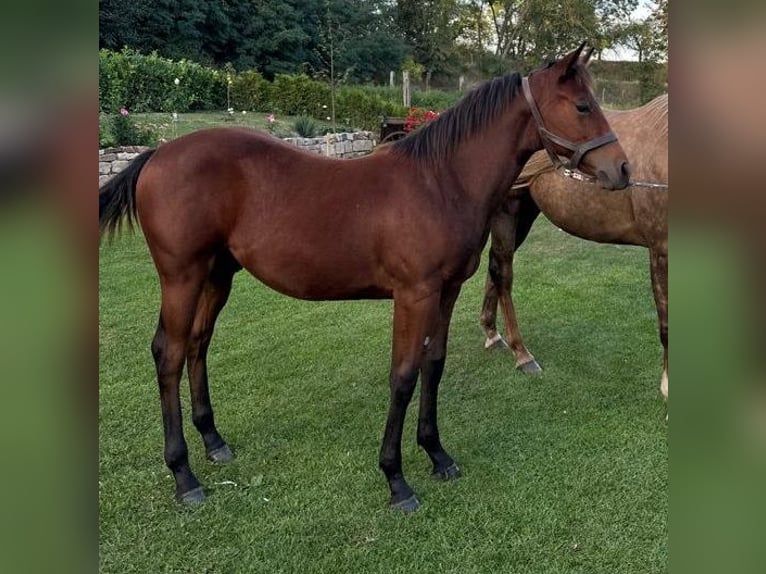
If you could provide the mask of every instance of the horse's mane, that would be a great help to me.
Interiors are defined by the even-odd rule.
[[[489,126],[509,105],[520,91],[521,77],[519,73],[511,73],[485,82],[464,96],[455,106],[444,112],[437,118],[405,137],[391,144],[392,150],[405,156],[421,161],[436,162],[448,158],[459,144],[467,138]]]
[[[630,110],[624,110],[642,116],[642,126],[648,127],[649,132],[656,135],[658,139],[668,137],[668,94],[662,94],[640,107]],[[512,189],[528,187],[535,178],[554,169],[548,154],[542,151],[534,154],[528,161],[513,185]]]

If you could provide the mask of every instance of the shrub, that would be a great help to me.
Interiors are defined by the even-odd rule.
[[[234,108],[240,110],[258,111],[265,110],[270,108],[268,96],[269,86],[268,82],[257,71],[246,71],[232,76],[231,95],[231,102]]]
[[[309,115],[322,118],[326,115],[330,103],[331,93],[329,85],[312,79],[303,74],[297,75],[277,74],[273,82],[268,88],[270,110],[285,115]]]
[[[139,127],[133,120],[124,108],[120,113],[110,116],[102,127],[102,121],[99,122],[99,147],[106,147],[134,145],[142,145],[151,146],[156,145],[158,136],[153,130]]]
[[[117,113],[122,105],[136,112],[182,112],[226,108],[226,83],[224,75],[217,71],[186,60],[174,61],[159,56],[155,53],[148,56],[127,48],[119,52],[99,50],[99,88],[100,110],[109,113]]]
[[[458,91],[450,92],[439,90],[430,90],[428,91],[416,91],[411,94],[411,103],[412,107],[425,108],[432,110],[445,110],[457,103],[462,95]]]
[[[406,116],[407,108],[389,100],[385,100],[373,91],[357,87],[343,87],[336,93],[336,116],[342,118],[356,128],[374,131],[380,129],[381,116]]]
[[[314,137],[318,134],[319,130],[317,122],[314,119],[307,116],[299,116],[295,121],[293,125],[294,131],[300,136],[306,138]]]

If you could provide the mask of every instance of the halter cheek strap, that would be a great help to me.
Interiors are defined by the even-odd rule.
[[[532,95],[527,77],[522,77],[522,89],[538,128],[542,143],[556,169],[563,168],[570,172],[577,170],[583,157],[592,150],[617,141],[617,137],[611,131],[589,141],[579,144],[572,142],[554,134],[545,128],[543,119]],[[558,145],[573,152],[567,163],[562,162],[552,145]],[[582,173],[578,173],[584,180],[593,177]]]

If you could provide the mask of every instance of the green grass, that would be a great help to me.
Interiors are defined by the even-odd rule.
[[[465,286],[454,313],[448,359],[439,397],[442,440],[460,465],[464,476],[449,484],[432,480],[427,456],[415,446],[416,396],[408,414],[403,445],[404,469],[423,506],[415,515],[403,516],[387,510],[388,490],[376,462],[387,409],[391,302],[304,303],[276,294],[244,273],[237,274],[231,299],[220,317],[209,360],[211,391],[219,428],[239,456],[233,464],[218,468],[207,463],[185,401],[185,425],[192,466],[212,495],[201,508],[182,509],[173,501],[173,482],[162,460],[162,425],[149,345],[156,323],[159,295],[157,279],[142,236],[124,236],[100,247],[100,569],[102,573],[377,572],[651,573],[667,571],[667,442],[664,406],[658,392],[661,355],[645,250],[582,242],[540,220],[517,257],[515,298],[526,343],[546,371],[535,379],[516,372],[510,354],[485,352],[478,318],[486,263]]]
[[[232,114],[223,111],[219,112],[204,112],[178,113],[176,123],[172,119],[172,113],[136,113],[131,115],[139,126],[149,128],[157,134],[158,138],[168,140],[202,129],[214,127],[231,126],[249,127],[264,130],[269,130],[266,112],[248,112],[244,115],[240,110]],[[272,128],[279,137],[295,137],[294,124],[299,116],[284,116],[277,114]],[[315,120],[320,135],[332,130],[331,123]]]

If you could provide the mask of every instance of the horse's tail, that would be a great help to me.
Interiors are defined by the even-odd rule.
[[[126,219],[131,230],[137,217],[137,211],[135,199],[136,193],[136,183],[143,167],[156,150],[151,149],[142,153],[132,160],[130,164],[107,182],[99,188],[99,234],[106,232],[111,238],[120,227],[123,219]]]

